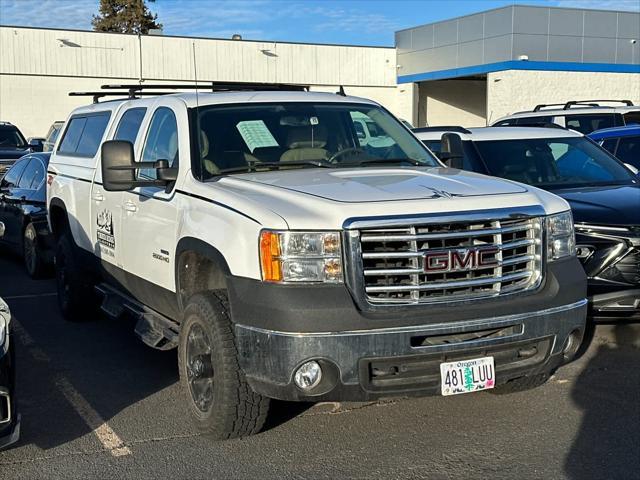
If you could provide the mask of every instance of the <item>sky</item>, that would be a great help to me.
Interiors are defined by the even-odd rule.
[[[258,40],[388,46],[394,46],[394,31],[515,3],[533,5],[640,11],[640,0],[444,0],[186,0],[147,0],[150,9],[157,14],[165,35],[229,38],[237,32],[247,39]],[[91,30],[91,18],[98,10],[99,0],[0,0],[0,25],[46,27]]]

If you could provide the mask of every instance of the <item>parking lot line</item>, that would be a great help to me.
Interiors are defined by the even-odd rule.
[[[56,378],[56,383],[65,397],[91,429],[103,446],[115,457],[130,455],[132,453],[130,449],[101,417],[99,414],[73,386],[65,377],[60,376]]]
[[[89,427],[106,450],[114,457],[118,457],[130,455],[132,451],[113,430],[94,408],[89,403],[75,388],[67,378],[61,375],[56,375],[53,379],[63,395],[82,419]],[[37,347],[34,340],[18,321],[14,319],[16,333],[24,347],[35,360],[42,362],[50,363],[51,359],[43,350]]]

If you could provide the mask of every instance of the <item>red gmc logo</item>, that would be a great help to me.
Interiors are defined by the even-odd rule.
[[[493,247],[479,247],[479,248],[433,251],[429,251],[424,254],[424,271],[427,273],[440,273],[462,271],[474,270],[485,267],[497,266],[498,262],[496,255],[500,249]]]

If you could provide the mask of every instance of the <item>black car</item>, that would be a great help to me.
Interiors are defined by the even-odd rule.
[[[435,151],[441,159],[452,166],[525,183],[547,190],[564,198],[571,205],[576,233],[577,253],[588,275],[591,316],[596,321],[621,320],[640,320],[640,178],[615,157],[582,134],[558,127],[553,128],[497,127],[463,129],[459,127],[438,129],[433,127],[415,132],[418,138]]]
[[[50,153],[33,153],[20,158],[9,169],[0,182],[0,220],[5,226],[5,235],[0,240],[0,244],[13,250],[23,256],[26,269],[29,275],[35,278],[46,272],[53,259],[52,239],[47,220],[46,204],[47,170]]]
[[[42,151],[43,145],[41,141],[35,139],[30,143],[28,142],[17,127],[10,123],[6,122],[0,122],[0,176],[19,158],[31,152]]]
[[[9,308],[2,298],[0,298],[0,450],[14,443],[19,439],[20,431],[20,417],[17,412],[15,394],[15,355],[13,346],[11,344],[11,314]],[[2,226],[0,223],[0,237],[2,232]]]

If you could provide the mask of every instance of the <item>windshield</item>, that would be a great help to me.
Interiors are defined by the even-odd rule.
[[[365,167],[375,165],[390,165],[399,166],[410,165],[432,167],[441,165],[401,123],[383,109],[372,105],[327,103],[281,103],[277,104],[252,104],[237,106],[213,106],[200,108],[198,124],[200,131],[199,139],[200,165],[203,180],[219,174],[282,168],[322,167],[327,168],[350,167]]]
[[[475,144],[490,174],[496,176],[544,188],[572,188],[576,187],[621,184],[631,184],[635,179],[625,167],[604,150],[587,139],[581,138],[549,138],[494,141],[479,141]]]
[[[26,146],[26,141],[15,127],[5,127],[0,129],[0,148],[4,148],[8,147],[13,148],[21,148]]]

